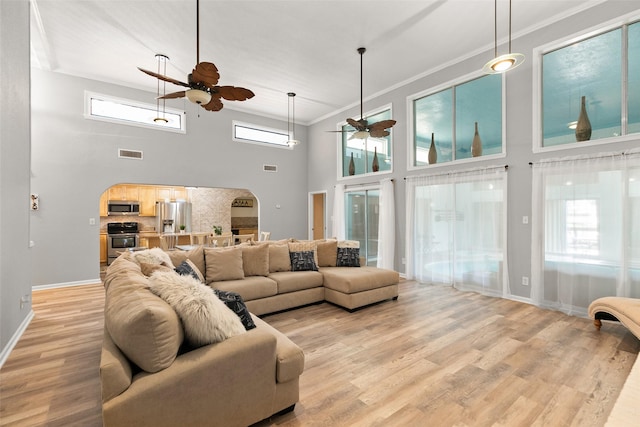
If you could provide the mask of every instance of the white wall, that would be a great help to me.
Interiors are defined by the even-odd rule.
[[[481,69],[485,63],[493,57],[492,50],[426,76],[364,103],[364,111],[371,111],[391,103],[393,111],[393,117],[398,123],[393,129],[394,151],[394,167],[392,175],[382,174],[378,177],[355,177],[340,181],[348,185],[376,182],[385,177],[395,177],[396,203],[396,269],[402,272],[406,271],[401,259],[406,257],[405,250],[406,243],[405,176],[467,169],[482,166],[508,164],[508,256],[510,285],[513,294],[528,298],[530,289],[521,285],[523,276],[531,277],[531,226],[522,224],[522,216],[531,216],[531,169],[528,163],[544,157],[556,157],[603,151],[621,150],[638,145],[638,141],[600,146],[590,146],[586,144],[579,150],[534,155],[532,151],[533,80],[533,69],[532,50],[537,47],[589,29],[602,23],[636,10],[640,11],[638,2],[624,1],[608,1],[587,11],[541,29],[513,41],[513,50],[527,55],[524,64],[506,74],[507,118],[507,155],[505,159],[490,161],[483,160],[462,165],[438,165],[437,169],[417,171],[408,171],[407,151],[410,144],[409,121],[406,104],[408,96],[439,86]],[[327,191],[328,213],[333,211],[334,187],[336,183],[336,137],[324,131],[336,129],[336,124],[359,114],[359,106],[323,120],[310,126],[308,136],[312,143],[309,153],[309,191]],[[331,228],[329,219],[329,234],[335,234]],[[428,55],[428,42],[423,53]]]
[[[30,300],[31,292],[31,255],[28,247],[29,237],[29,192],[30,176],[29,172],[30,138],[29,84],[30,68],[29,41],[29,2],[25,0],[1,0],[0,5],[0,219],[0,367],[31,316],[31,304],[27,303],[21,308],[20,299],[25,296]]]
[[[302,238],[306,236],[307,203],[306,144],[300,144],[293,150],[232,142],[232,119],[286,130],[286,122],[240,113],[225,107],[221,112],[208,112],[196,105],[176,100],[170,105],[187,111],[187,134],[181,134],[85,119],[83,107],[85,90],[153,103],[154,94],[115,85],[33,69],[32,82],[32,190],[40,194],[41,208],[32,218],[32,238],[36,243],[34,250],[33,286],[91,282],[99,278],[99,225],[89,225],[89,218],[99,218],[99,197],[105,189],[116,183],[127,183],[249,189],[260,201],[261,227],[272,231],[276,238],[293,237]],[[118,147],[144,151],[144,160],[117,159]],[[278,173],[262,172],[263,164],[278,165]],[[306,130],[298,130],[301,139],[306,140]]]

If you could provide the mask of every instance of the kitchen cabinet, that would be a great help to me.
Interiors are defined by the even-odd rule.
[[[188,193],[186,187],[174,187],[174,195],[173,199],[178,200],[183,200],[187,201],[188,199]]]
[[[140,216],[156,216],[155,208],[155,204],[157,199],[156,194],[156,187],[152,186],[139,186],[138,191],[139,194],[138,199],[140,203]]]
[[[100,237],[100,263],[107,263],[107,235],[101,232]]]
[[[109,188],[109,200],[122,200],[137,201],[139,197],[139,188],[137,185],[121,184]]]
[[[107,190],[101,195],[100,200],[100,205],[99,209],[100,213],[98,214],[102,217],[108,215],[108,200],[109,190]]]
[[[174,201],[179,199],[182,200],[187,200],[188,193],[186,187],[171,187],[158,186],[156,189],[156,197],[158,201],[166,201],[164,200]]]

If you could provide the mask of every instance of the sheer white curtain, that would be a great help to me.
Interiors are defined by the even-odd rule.
[[[394,270],[395,246],[395,206],[394,185],[392,179],[383,179],[380,183],[379,208],[378,237],[377,267]]]
[[[593,300],[603,296],[619,296],[640,297],[640,151],[628,153],[613,153],[558,159],[550,159],[533,165],[532,260],[531,300],[537,305],[562,311],[569,314],[586,316],[588,306]]]
[[[487,294],[502,296],[509,294],[506,249],[507,172],[504,166],[443,174],[407,178],[407,277],[423,282],[448,284],[460,289],[477,291]]]
[[[343,184],[339,184],[335,186],[334,195],[334,199],[332,221],[332,226],[333,236],[340,240],[345,240],[345,188]]]

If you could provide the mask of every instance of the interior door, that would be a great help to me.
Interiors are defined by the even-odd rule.
[[[312,196],[312,237],[314,240],[321,239],[325,239],[325,199],[326,193],[313,193]]]

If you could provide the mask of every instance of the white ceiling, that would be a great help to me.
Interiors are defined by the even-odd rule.
[[[360,60],[356,48],[363,46],[367,48],[364,58],[364,97],[367,98],[437,69],[442,63],[453,63],[483,51],[492,49],[494,44],[494,0],[226,0],[200,0],[200,60],[216,63],[221,75],[219,84],[245,87],[255,91],[256,97],[244,102],[225,101],[225,108],[287,119],[287,92],[296,92],[296,122],[309,124],[349,107],[359,105]],[[196,62],[196,0],[32,0],[32,54],[34,66],[61,73],[103,81],[156,92],[156,79],[142,73],[136,67],[156,70],[155,53],[162,53],[170,58],[166,74],[184,82]],[[517,37],[607,0],[512,0],[513,51],[518,51]],[[498,0],[498,42],[505,42],[508,34],[508,0]],[[166,105],[179,107],[184,105],[182,100],[170,100]],[[167,92],[181,89],[168,83]],[[499,46],[498,54],[507,53]]]

